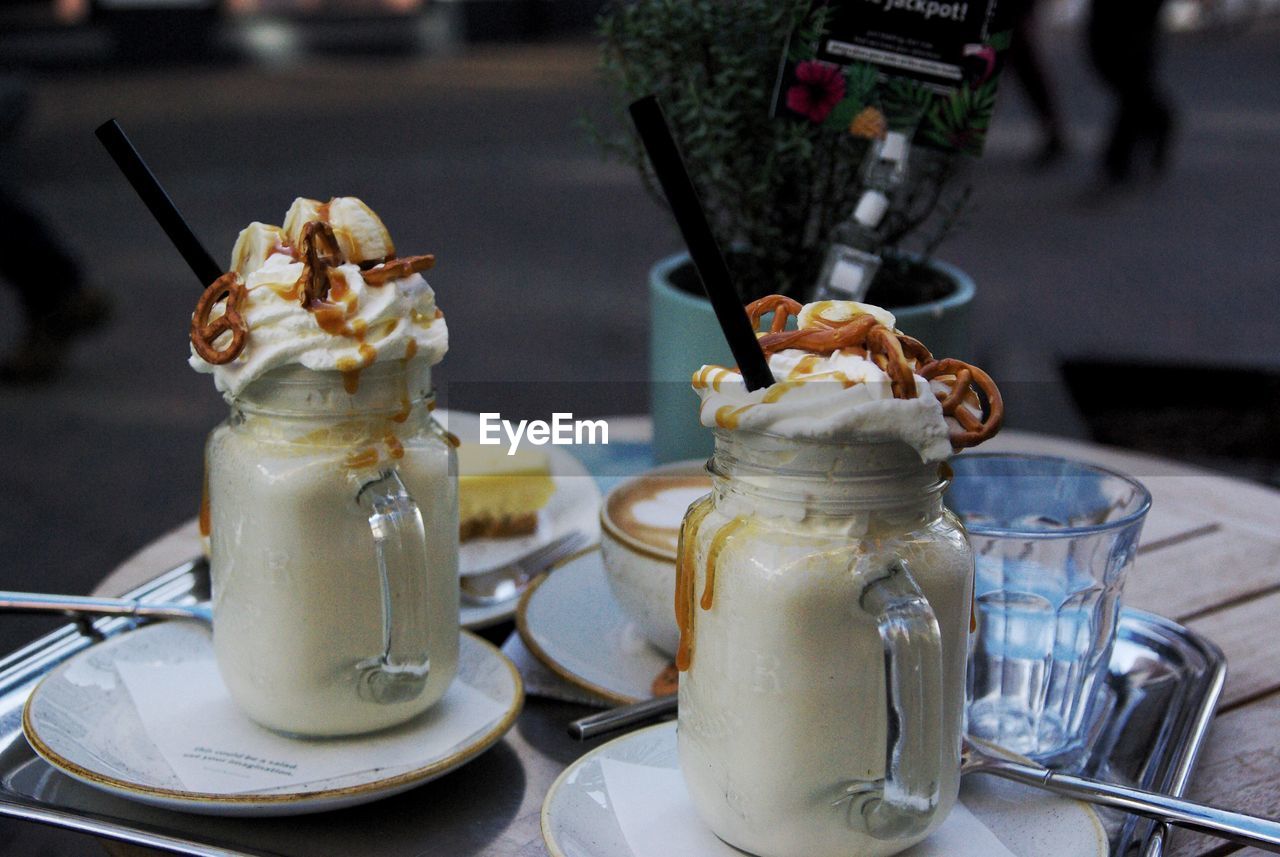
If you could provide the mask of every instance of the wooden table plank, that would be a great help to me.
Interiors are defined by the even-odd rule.
[[[1257,593],[1265,593],[1280,585],[1280,537],[1263,538],[1251,531],[1220,522],[1219,528],[1154,550],[1140,552],[1126,584],[1124,603],[1177,619],[1198,614],[1215,606]]]
[[[1220,711],[1226,711],[1267,694],[1280,690],[1280,658],[1265,632],[1280,623],[1280,591],[1260,598],[1252,599],[1235,606],[1211,612],[1187,623],[1192,630],[1202,634],[1220,646],[1228,658],[1228,677],[1220,705]],[[1272,734],[1272,740],[1280,739],[1280,734]]]
[[[1189,464],[1078,440],[1007,430],[979,448],[984,452],[1026,452],[1074,458],[1113,469],[1132,476],[1145,484],[1156,499],[1156,507],[1167,505],[1172,509],[1201,518],[1227,517],[1243,528],[1254,529],[1263,534],[1275,533],[1280,519],[1280,492],[1267,486],[1235,478]]]
[[[1188,794],[1191,799],[1270,818],[1280,818],[1280,746],[1276,743],[1280,733],[1280,694],[1273,694],[1253,703],[1220,716],[1213,725],[1208,743],[1201,755]],[[1229,853],[1237,849],[1211,837],[1185,831],[1174,831],[1168,857],[1193,857],[1213,853]]]
[[[193,519],[163,535],[128,558],[96,586],[92,595],[116,596],[143,584],[165,571],[199,555],[200,543],[197,520]]]

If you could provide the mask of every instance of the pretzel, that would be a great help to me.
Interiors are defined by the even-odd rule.
[[[799,315],[803,307],[798,301],[780,294],[774,294],[759,299],[748,304],[745,308],[753,328],[758,326],[761,317],[771,311],[775,312],[770,331],[776,333],[783,331],[789,318]]]
[[[242,351],[247,341],[248,327],[240,311],[246,299],[247,292],[237,273],[233,271],[225,273],[208,286],[201,296],[192,317],[190,337],[193,348],[202,359],[211,364],[220,365],[235,359]],[[221,335],[228,332],[232,333],[230,343],[220,351],[214,343]],[[224,314],[210,321],[210,315],[216,305],[225,299]]]
[[[866,346],[873,362],[883,370],[890,379],[893,398],[906,399],[916,398],[918,394],[912,364],[908,362],[900,342],[894,332],[882,324],[877,323],[870,328],[866,335]]]
[[[361,275],[367,284],[375,286],[380,286],[391,280],[398,279],[429,269],[434,265],[435,259],[434,255],[424,255],[405,257],[388,261],[371,269],[361,271]]]
[[[881,323],[870,313],[861,313],[849,319],[836,320],[815,314],[809,327],[786,330],[788,320],[799,315],[804,306],[792,298],[774,294],[747,304],[746,313],[755,328],[764,314],[774,312],[769,332],[758,333],[758,342],[766,356],[785,349],[797,349],[828,355],[838,351],[850,351],[871,360],[889,377],[893,398],[910,399],[919,395],[914,375],[948,384],[947,392],[935,392],[945,416],[951,418],[960,427],[950,435],[954,450],[976,445],[992,437],[999,429],[1003,419],[1003,402],[999,391],[991,377],[977,367],[954,358],[935,359],[924,344]],[[976,406],[985,411],[980,419],[965,406]],[[977,391],[985,398],[985,409]]]
[[[917,373],[927,380],[952,381],[947,392],[935,391],[945,415],[954,418],[963,430],[950,434],[953,449],[957,450],[979,444],[995,435],[1002,423],[1004,412],[1001,394],[991,377],[978,367],[953,358],[932,361],[918,368]],[[963,406],[972,403],[974,386],[985,395],[986,403],[983,416],[979,418]]]
[[[312,220],[304,225],[299,240],[299,251],[304,267],[300,280],[303,307],[310,307],[327,300],[330,286],[330,269],[343,263],[344,258],[336,237],[330,225],[322,220]]]
[[[775,314],[769,332],[760,336],[758,341],[766,356],[784,349],[799,349],[827,355],[839,350],[853,350],[872,359],[890,378],[892,395],[896,398],[909,399],[918,395],[907,350],[916,361],[922,355],[928,355],[928,350],[916,340],[902,336],[879,322],[871,314],[859,314],[848,320],[832,320],[819,314],[814,317],[815,326],[790,330],[783,329],[791,316],[798,315],[802,307],[796,300],[780,295],[771,295],[753,302],[745,309],[753,325],[757,325],[762,315],[772,310]]]

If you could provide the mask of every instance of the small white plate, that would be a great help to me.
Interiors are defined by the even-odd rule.
[[[36,753],[60,771],[87,784],[125,798],[168,809],[205,814],[235,816],[273,816],[325,811],[361,804],[405,791],[460,767],[496,743],[515,722],[524,700],[523,685],[512,663],[489,643],[465,632],[461,636],[458,676],[441,702],[406,724],[365,736],[310,740],[287,738],[254,725],[232,706],[220,681],[209,693],[215,702],[193,712],[174,696],[174,712],[157,705],[144,720],[128,687],[128,681],[149,680],[148,673],[161,675],[175,667],[192,671],[208,671],[213,654],[209,630],[194,623],[166,621],[123,634],[85,650],[55,668],[34,690],[23,711],[23,731]],[[268,749],[270,759],[298,762],[297,773],[323,766],[324,775],[304,782],[198,791],[186,788],[170,761],[188,753],[167,755],[152,735],[199,734],[211,752],[226,755],[240,746],[219,731],[218,723],[232,723],[237,735],[252,731],[251,743]]]
[[[511,563],[575,529],[585,533],[593,544],[599,540],[599,516],[601,493],[595,479],[577,459],[563,448],[549,445],[539,448],[547,453],[555,490],[546,507],[540,511],[538,529],[530,535],[505,538],[485,538],[469,540],[459,547],[459,571],[462,576],[487,572]],[[477,443],[480,437],[479,416],[471,413],[440,409],[433,413],[434,419],[464,442]],[[505,618],[509,617],[515,606],[507,604]]]
[[[670,857],[675,842],[688,846],[681,854],[696,853],[701,857],[740,857],[744,853],[715,838],[699,821],[671,772],[678,774],[676,723],[664,723],[628,734],[591,751],[569,766],[552,785],[543,804],[541,822],[543,837],[552,857]],[[1087,805],[990,777],[970,776],[963,781],[960,803],[1016,857],[1067,855],[1074,857],[1105,857],[1110,852],[1105,832],[1095,813]],[[950,834],[977,843],[956,827],[962,822],[955,812],[930,839],[903,853],[902,857],[938,856],[937,841]],[[617,777],[622,769],[631,775],[625,795],[611,794],[604,766],[619,764],[641,768],[612,769]],[[650,801],[645,787],[658,784],[667,788]]]
[[[626,618],[608,586],[601,553],[597,548],[572,558],[526,591],[517,610],[517,626],[525,644],[548,668],[569,682],[620,704],[650,698],[653,680],[669,665],[671,659],[646,641],[634,624]]]

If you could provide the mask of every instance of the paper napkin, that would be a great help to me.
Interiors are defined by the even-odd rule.
[[[634,854],[679,857],[739,857],[742,853],[719,840],[696,815],[683,777],[678,769],[666,768],[602,759],[600,763],[612,807],[623,835]],[[988,828],[961,803],[957,803],[942,826],[927,840],[904,853],[902,857],[1017,857]]]
[[[234,705],[212,658],[189,661],[180,665],[121,661],[115,665],[133,701],[147,734],[188,791],[223,794],[288,790],[318,790],[337,777],[364,772],[381,777],[411,771],[447,753],[484,726],[501,717],[506,708],[460,680],[455,680],[441,701],[410,723],[365,737],[305,740],[282,736],[255,724]]]

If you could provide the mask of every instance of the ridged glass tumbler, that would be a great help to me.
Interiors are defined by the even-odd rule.
[[[1122,588],[1135,556],[1141,528],[1152,498],[1137,480],[1096,466],[1055,457],[997,453],[960,455],[952,461],[955,477],[945,502],[965,523],[976,560],[975,606],[976,636],[970,651],[968,733],[1055,767],[1070,767],[1085,751],[1116,633]]]

